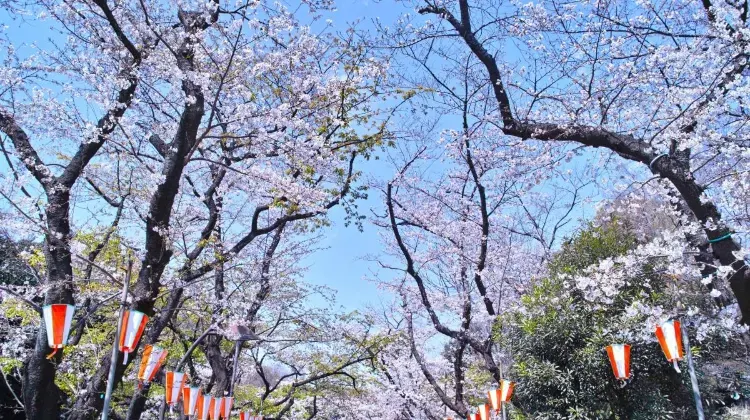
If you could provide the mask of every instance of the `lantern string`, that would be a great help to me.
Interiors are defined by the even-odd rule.
[[[59,349],[58,347],[55,347],[52,353],[47,356],[46,357],[47,360],[49,360],[53,358],[55,356]]]
[[[681,373],[681,371],[679,367],[677,359],[673,359],[673,366],[677,373]]]
[[[124,365],[126,365],[128,360],[128,356],[129,352],[124,352],[123,366]]]

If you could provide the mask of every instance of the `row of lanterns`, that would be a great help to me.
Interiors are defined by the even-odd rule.
[[[199,387],[185,387],[185,373],[168,371],[166,375],[166,399],[170,407],[178,402],[180,396],[184,395],[184,407],[185,415],[193,416],[197,411],[199,420],[213,419],[218,420],[222,417],[228,420],[233,399],[229,397],[216,398],[202,395]],[[51,359],[67,343],[75,306],[64,304],[53,304],[42,307],[49,347],[54,351],[46,358]],[[658,325],[655,332],[660,345],[668,361],[672,363],[676,371],[680,372],[678,362],[685,356],[682,344],[680,321],[671,320]],[[128,355],[134,351],[148,321],[148,316],[138,311],[131,310],[123,312],[123,326],[119,339],[119,350],[124,353],[124,364],[128,363]],[[606,348],[615,378],[625,381],[631,377],[630,358],[631,344],[613,344]],[[147,345],[144,351],[138,376],[140,383],[149,383],[159,370],[167,355],[167,351],[155,346]],[[502,403],[509,402],[513,391],[514,382],[503,380],[500,388],[489,392],[489,399],[494,410],[499,411]],[[469,420],[489,420],[489,406],[485,404],[478,407],[478,413],[469,416]],[[240,413],[241,420],[259,420],[263,417],[251,416],[249,412]]]
[[[669,320],[657,326],[655,332],[660,345],[668,361],[672,363],[676,371],[680,372],[678,361],[683,360],[684,354],[682,343],[680,322],[676,320]],[[630,356],[631,344],[613,344],[605,347],[615,376],[619,380],[627,380],[631,377],[630,364]],[[515,383],[511,381],[501,380],[501,387],[488,393],[489,399],[493,410],[498,414],[501,409],[501,404],[510,402]],[[491,416],[490,407],[487,403],[477,407],[477,413],[468,414],[468,420],[490,420]],[[445,420],[453,420],[451,417]]]
[[[181,372],[167,371],[165,375],[166,380],[165,391],[165,399],[171,410],[182,397],[184,416],[196,416],[197,420],[212,420],[229,419],[234,398],[230,396],[226,397],[214,397],[203,394],[200,387],[191,387],[187,385],[187,375]],[[43,307],[43,315],[49,346],[54,351],[46,357],[50,359],[67,344],[74,312],[76,306],[65,304],[52,304]],[[118,346],[120,351],[124,354],[123,364],[126,364],[130,353],[135,351],[149,318],[146,314],[135,310],[128,310],[123,312],[122,323]],[[167,357],[168,351],[157,346],[145,345],[138,373],[139,389],[153,380]],[[255,416],[249,411],[240,412],[240,420],[262,420],[263,416]]]
[[[468,415],[468,420],[490,420],[491,416],[490,409],[494,410],[496,414],[501,412],[502,404],[510,402],[515,384],[514,382],[506,380],[502,380],[499,388],[488,392],[488,396],[491,406],[487,404],[484,404],[477,407],[477,413],[471,414]]]
[[[676,371],[680,372],[678,361],[682,360],[684,356],[684,352],[682,343],[680,322],[676,320],[671,320],[656,326],[655,333],[664,354],[667,360],[672,363]],[[631,345],[627,344],[612,344],[606,348],[613,371],[614,375],[617,379],[625,381],[629,379],[631,375],[630,366],[630,357]]]

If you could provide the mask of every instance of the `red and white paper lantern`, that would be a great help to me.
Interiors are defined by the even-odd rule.
[[[494,390],[488,391],[488,399],[490,402],[492,409],[496,411],[497,412],[499,412],[501,408],[501,391],[500,389],[496,389]]]
[[[609,358],[616,379],[625,380],[629,379],[631,375],[630,368],[630,354],[631,346],[628,344],[614,344],[606,347]]]
[[[202,395],[200,387],[184,387],[182,391],[183,395],[183,407],[184,415],[189,416],[195,415],[198,404],[199,397]]]
[[[181,396],[184,386],[185,388],[186,376],[183,372],[167,371],[166,376],[165,396],[167,404],[171,407],[178,402]]]
[[[209,418],[212,420],[220,420],[223,406],[222,402],[222,398],[213,397],[209,405]]]
[[[491,420],[490,415],[490,408],[488,404],[484,404],[477,407],[480,418],[480,420]]]
[[[233,397],[228,396],[226,397],[221,398],[221,416],[226,419],[230,419],[231,411],[233,403]]]
[[[199,396],[196,410],[197,412],[198,420],[209,420],[209,414],[212,397],[208,395]]]
[[[75,309],[75,305],[59,304],[46,305],[42,308],[48,343],[49,347],[54,350],[46,359],[50,359],[56,354],[58,350],[63,348],[67,343],[70,331],[73,316]]]
[[[480,420],[480,416],[479,413],[471,414],[471,413],[467,415],[467,420]]]
[[[140,367],[138,374],[138,380],[143,384],[151,382],[161,367],[167,356],[168,351],[157,346],[146,345],[143,352]]]
[[[515,386],[515,382],[507,380],[502,380],[501,385],[499,389],[500,393],[499,397],[501,402],[506,403],[510,402]]]
[[[240,420],[263,420],[263,416],[258,415],[258,416],[253,415],[250,411],[246,411],[244,412],[240,412]]]
[[[133,310],[128,310],[123,313],[122,326],[119,342],[119,350],[124,353],[124,359],[123,364],[127,363],[129,353],[134,352],[148,320],[148,316],[139,311]]]
[[[678,372],[680,372],[678,361],[682,360],[684,353],[681,336],[681,326],[679,321],[675,320],[671,320],[658,325],[657,325],[655,333],[662,349],[668,361],[673,363],[674,368]]]

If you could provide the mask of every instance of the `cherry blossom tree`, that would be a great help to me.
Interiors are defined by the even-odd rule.
[[[400,334],[400,361],[382,362],[381,388],[391,391],[387,398],[401,402],[385,418],[439,418],[444,407],[462,417],[499,376],[500,368],[515,361],[492,341],[518,305],[512,299],[528,290],[498,280],[507,269],[518,285],[530,285],[545,273],[561,237],[567,235],[581,208],[569,203],[591,203],[595,196],[612,200],[598,206],[600,213],[625,214],[643,244],[620,258],[599,262],[566,284],[597,307],[605,307],[626,291],[629,276],[649,261],[658,260],[664,276],[671,276],[667,291],[677,302],[700,289],[713,304],[698,310],[677,306],[663,307],[635,298],[627,319],[638,319],[642,329],[627,331],[645,342],[653,341],[649,327],[669,317],[684,316],[703,339],[714,333],[727,339],[745,330],[738,325],[750,312],[745,253],[740,246],[747,224],[745,203],[747,177],[743,106],[745,6],[729,2],[468,2],[452,2],[402,2],[419,13],[405,15],[396,23],[380,22],[378,44],[395,53],[393,78],[413,110],[402,132],[422,131],[443,149],[405,153],[395,167],[396,177],[382,188],[387,214],[381,221],[390,258],[380,260],[382,266],[404,275],[380,275],[384,287],[400,296],[386,312],[393,315],[380,324]],[[488,376],[470,385],[466,377],[478,369]],[[412,121],[424,114],[429,121],[420,126]]]
[[[125,278],[126,259],[136,259],[128,305],[153,317],[142,342],[157,343],[184,303],[186,287],[212,283],[222,297],[221,284],[205,276],[218,270],[228,274],[258,240],[291,224],[307,220],[311,229],[323,224],[327,210],[357,196],[355,160],[382,141],[383,127],[374,122],[372,101],[384,68],[350,38],[312,31],[283,6],[263,3],[91,2],[3,2],[13,17],[32,16],[51,27],[55,37],[48,45],[26,45],[6,33],[0,42],[5,54],[0,95],[0,127],[5,163],[3,196],[25,227],[44,237],[43,285],[25,292],[44,296],[44,304],[67,303],[80,307],[72,344],[78,343],[86,328],[112,300],[111,294]],[[55,380],[63,354],[48,361],[45,328],[39,327],[35,346],[26,358],[23,403],[29,419],[58,418],[62,395]],[[101,407],[110,357],[102,357],[68,407],[67,418],[91,418]],[[116,368],[118,384],[129,367],[130,359]],[[119,251],[119,258],[103,255],[110,244]],[[309,3],[304,6],[313,13],[327,3]],[[81,240],[90,235],[93,245]]]
[[[390,391],[384,398],[399,401],[383,418],[439,418],[445,415],[464,417],[486,398],[486,391],[495,388],[509,368],[511,359],[495,341],[506,311],[513,307],[531,279],[544,273],[544,264],[562,236],[561,229],[574,219],[571,212],[586,199],[585,184],[570,175],[561,162],[545,159],[546,149],[528,149],[513,139],[503,145],[487,135],[487,122],[474,120],[465,112],[461,130],[446,129],[436,141],[426,139],[393,155],[398,174],[382,187],[387,214],[374,220],[383,230],[386,255],[377,260],[382,268],[376,279],[396,298],[378,319],[382,329],[390,331],[394,342],[377,355],[379,386]],[[540,187],[536,183],[557,177],[558,188]],[[470,98],[464,109],[473,105]]]
[[[745,95],[746,73],[745,39],[747,7],[743,2],[720,1],[566,2],[474,2],[463,0],[456,2],[405,2],[423,18],[407,15],[393,27],[383,25],[382,30],[391,47],[402,50],[411,60],[412,80],[432,79],[440,86],[435,102],[450,102],[454,86],[469,83],[486,106],[471,108],[472,116],[494,125],[498,142],[505,135],[533,144],[565,143],[586,147],[586,156],[598,155],[617,177],[626,177],[626,182],[644,183],[652,176],[661,181],[663,193],[676,198],[703,229],[689,240],[702,251],[698,259],[704,276],[729,285],[745,321],[750,315],[750,282],[739,239],[746,231],[747,156]]]

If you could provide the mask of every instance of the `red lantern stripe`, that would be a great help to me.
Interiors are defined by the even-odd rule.
[[[196,412],[198,401],[201,394],[201,387],[184,387],[182,393],[183,391],[183,411],[186,416],[193,416]]]
[[[229,419],[233,402],[233,397],[225,397],[221,398],[221,416],[225,418],[225,419]]]
[[[677,347],[677,354],[678,360],[682,360],[684,356],[684,348],[682,343],[681,332],[681,325],[680,321],[676,320],[673,322]]]
[[[197,411],[198,420],[208,420],[210,407],[211,397],[207,395],[201,395],[198,400],[196,411]]]
[[[221,399],[222,398],[212,397],[209,406],[209,418],[213,420],[220,420],[222,407],[223,405]]]

